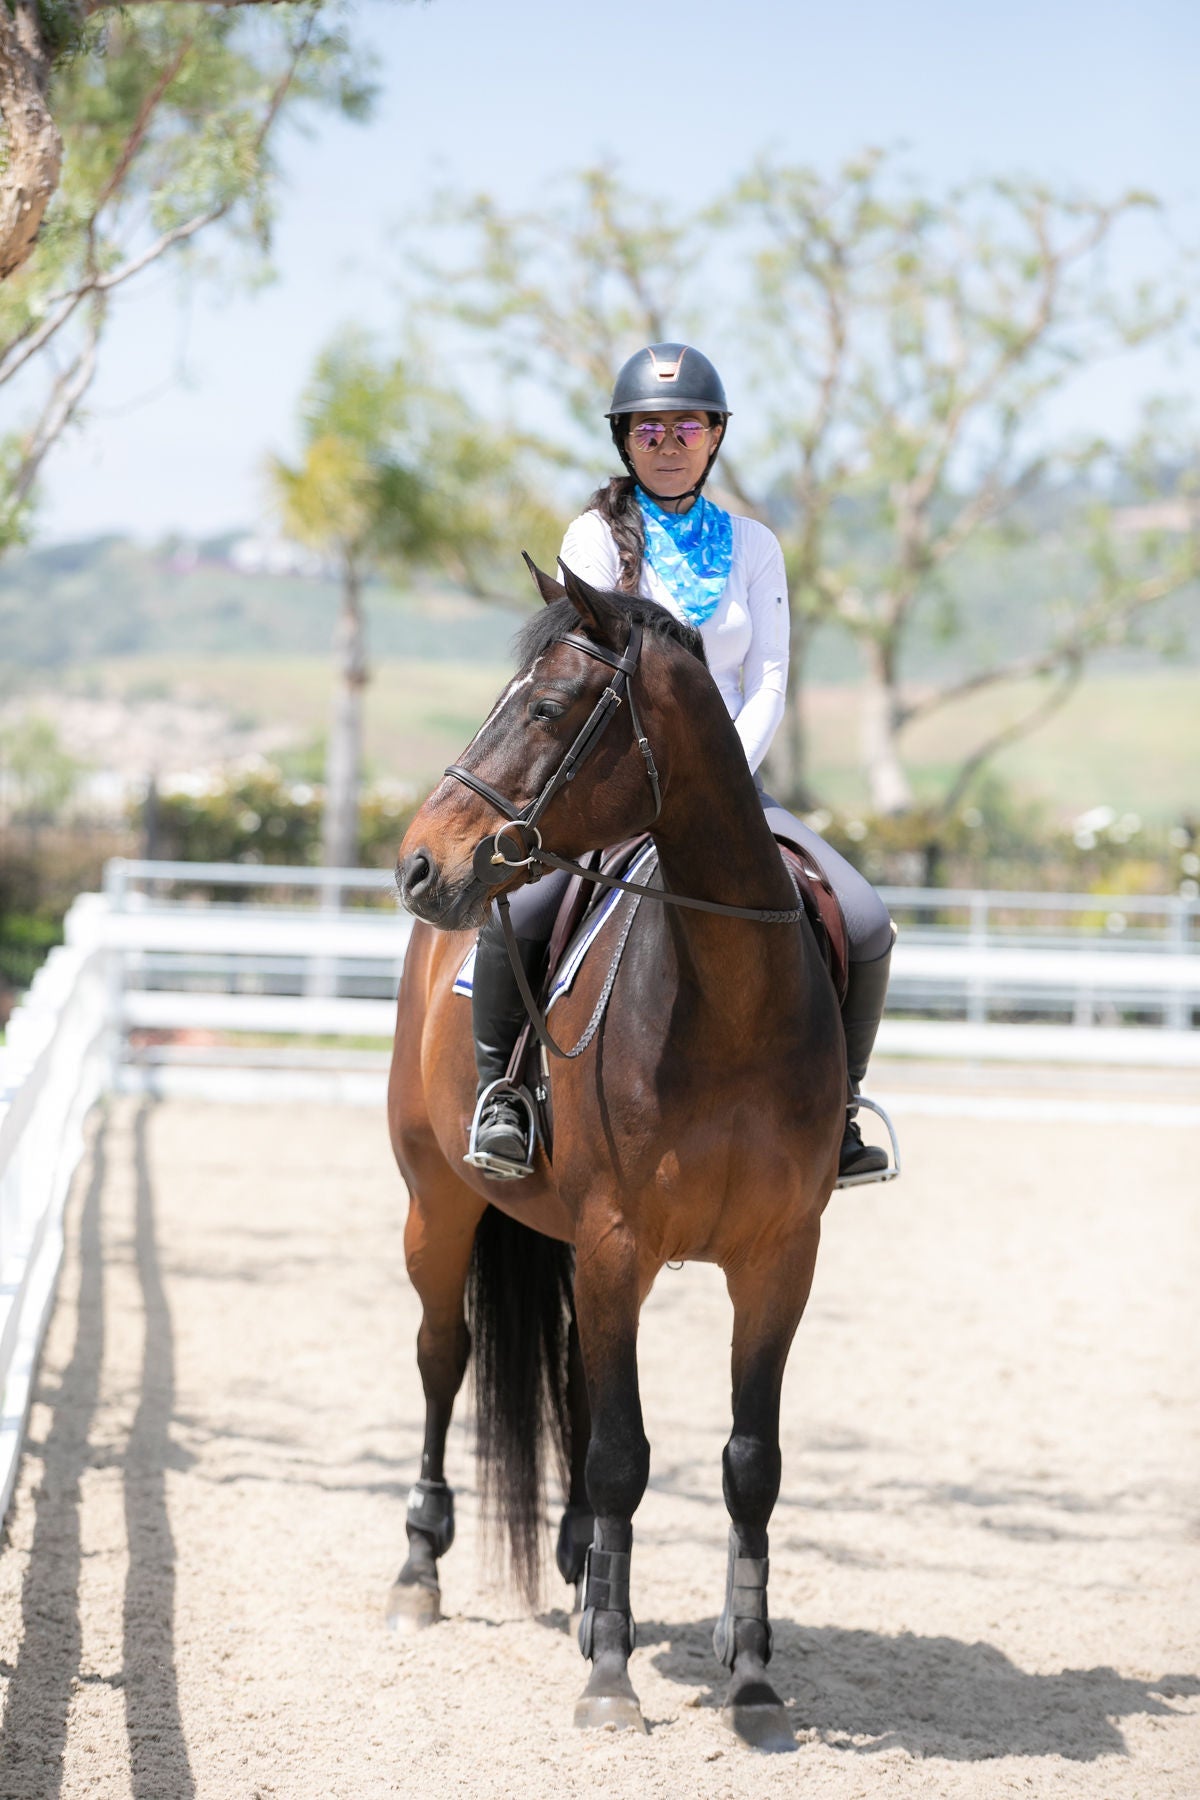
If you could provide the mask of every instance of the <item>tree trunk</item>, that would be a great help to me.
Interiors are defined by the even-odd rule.
[[[10,275],[26,261],[34,246],[45,210],[58,185],[62,152],[61,138],[46,103],[49,63],[35,0],[4,0],[0,10],[0,281]]]
[[[334,639],[336,682],[326,765],[326,793],[323,838],[323,862],[326,867],[352,867],[357,865],[358,833],[358,795],[361,767],[362,725],[362,694],[369,678],[365,649],[365,631],[361,603],[361,576],[352,553],[344,557],[341,603]]]
[[[862,707],[862,752],[873,810],[881,814],[898,814],[911,809],[913,797],[909,782],[899,757],[897,742],[898,699],[894,647],[873,637],[864,639],[867,674]]]

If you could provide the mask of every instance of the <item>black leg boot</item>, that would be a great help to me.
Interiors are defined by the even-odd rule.
[[[527,1017],[500,927],[493,921],[483,927],[478,939],[473,978],[472,1015],[478,1079],[474,1147],[476,1165],[501,1178],[517,1178],[528,1173],[529,1117],[526,1101],[513,1090],[502,1087],[488,1095],[493,1084],[504,1081],[515,1044]],[[521,961],[532,988],[536,991],[547,946],[539,942],[517,939]]]
[[[852,962],[849,967],[848,991],[841,1010],[846,1043],[848,1073],[851,1093],[856,1095],[863,1081],[882,1017],[888,982],[891,953],[890,945],[884,955],[870,962]],[[839,1159],[839,1178],[880,1173],[890,1166],[887,1151],[863,1143],[853,1106],[849,1111]]]

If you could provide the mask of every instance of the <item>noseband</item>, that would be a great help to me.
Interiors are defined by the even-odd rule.
[[[503,814],[509,822],[478,844],[473,857],[474,874],[486,887],[497,883],[496,868],[534,868],[541,859],[541,836],[537,823],[556,794],[574,779],[581,765],[595,748],[623,701],[628,704],[632,728],[644,761],[655,804],[651,825],[658,817],[662,806],[661,786],[651,747],[642,729],[629,680],[639,665],[644,626],[635,620],[623,656],[572,632],[557,640],[611,666],[614,674],[561,762],[536,798],[519,810],[494,787],[458,764],[447,767],[443,773],[465,784]],[[502,840],[510,833],[514,836],[518,857],[506,857]]]

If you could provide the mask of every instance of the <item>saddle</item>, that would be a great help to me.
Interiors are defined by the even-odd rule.
[[[815,936],[840,1004],[846,996],[849,964],[849,940],[844,914],[833,887],[811,853],[777,837],[781,855]],[[542,1005],[554,988],[557,974],[569,961],[600,909],[612,902],[612,892],[573,875],[565,891],[550,939],[547,964],[539,996]],[[506,1074],[507,1080],[533,1097],[537,1132],[549,1157],[553,1143],[549,1077],[531,1023],[527,1022],[519,1035]],[[620,879],[628,872],[650,840],[646,832],[606,850],[593,852],[580,860],[583,867]]]

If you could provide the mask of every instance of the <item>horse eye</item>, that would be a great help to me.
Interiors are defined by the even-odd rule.
[[[562,717],[566,710],[565,705],[552,699],[543,697],[532,704],[530,710],[530,717],[535,720],[554,721]]]

